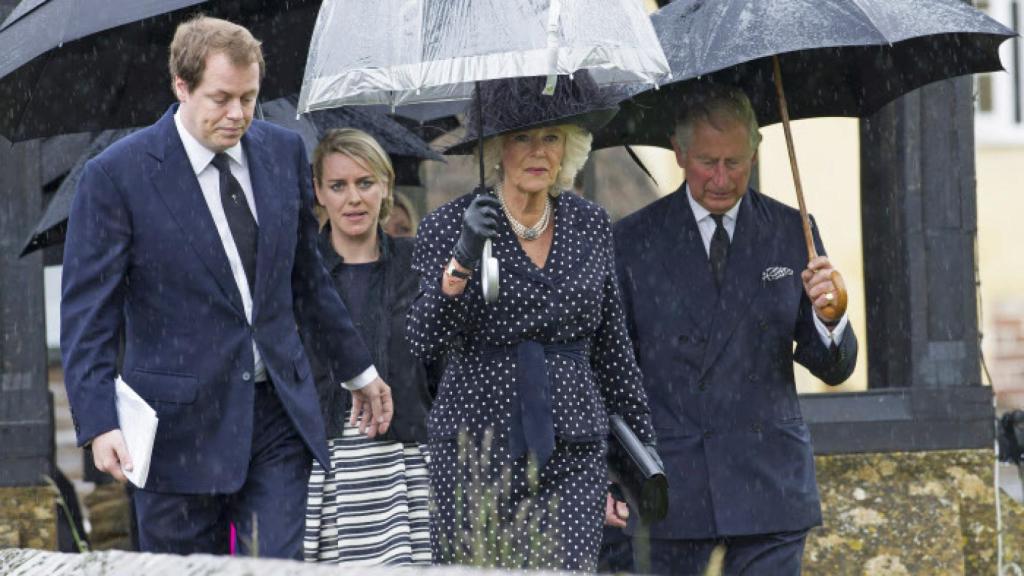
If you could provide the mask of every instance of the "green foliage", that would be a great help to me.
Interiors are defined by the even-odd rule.
[[[69,507],[62,495],[57,485],[53,479],[47,475],[43,475],[42,478],[49,486],[63,512],[70,529],[72,536],[80,553],[90,552],[88,544],[79,533],[76,526]]]
[[[453,563],[479,567],[515,569],[526,568],[553,568],[559,566],[558,552],[560,548],[555,532],[558,507],[557,495],[542,496],[539,492],[539,476],[536,462],[531,455],[527,465],[525,494],[514,485],[511,467],[507,465],[501,467],[500,474],[491,474],[496,465],[492,461],[493,431],[487,429],[479,445],[464,431],[458,436],[458,479],[455,494],[455,523],[451,538],[441,534],[441,546]]]

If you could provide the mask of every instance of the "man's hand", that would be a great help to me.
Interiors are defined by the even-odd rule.
[[[379,376],[369,384],[361,389],[352,391],[352,410],[349,423],[354,426],[358,422],[360,431],[373,439],[377,434],[384,434],[388,429],[393,416],[393,405],[390,388]]]
[[[125,483],[127,479],[122,471],[122,466],[125,470],[132,471],[133,463],[126,447],[122,433],[118,428],[95,437],[92,441],[91,445],[93,453],[94,465],[100,471],[108,473],[121,483]]]
[[[827,257],[818,256],[809,263],[807,268],[801,274],[805,292],[812,303],[815,313],[824,321],[829,321],[828,316],[821,311],[834,302],[837,296],[837,288],[831,280],[831,276],[834,271]]]
[[[629,515],[629,509],[627,503],[616,500],[609,491],[606,496],[605,525],[621,528],[627,527],[627,522]]]

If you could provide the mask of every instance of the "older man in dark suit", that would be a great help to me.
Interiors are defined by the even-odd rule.
[[[822,311],[833,298],[830,261],[823,255],[808,263],[799,212],[747,187],[760,138],[756,119],[746,95],[734,89],[709,84],[691,94],[680,107],[673,145],[679,165],[686,171],[686,181],[679,190],[619,222],[615,230],[617,268],[630,331],[643,375],[662,456],[670,482],[670,510],[666,519],[648,527],[648,534],[633,544],[637,552],[650,551],[636,562],[658,574],[699,574],[716,546],[724,543],[726,574],[799,574],[806,533],[822,522],[810,436],[800,412],[793,372],[794,359],[828,384],[842,383],[854,369],[858,343],[845,315],[834,322],[825,322]],[[819,254],[825,253],[814,230]]]
[[[307,481],[313,456],[328,467],[327,447],[315,388],[296,325],[309,329],[326,348],[334,379],[351,391],[369,434],[385,431],[391,419],[390,391],[379,377],[324,268],[318,252],[309,164],[299,135],[252,119],[264,68],[259,42],[244,28],[222,20],[199,17],[179,26],[170,48],[172,86],[179,101],[157,123],[116,143],[86,166],[70,215],[64,262],[62,309],[62,347],[69,398],[80,445],[91,443],[97,467],[123,480],[122,467],[131,468],[114,405],[119,335],[124,337],[123,379],[154,407],[160,420],[147,482],[134,495],[142,550],[177,553],[227,553],[230,522],[238,528],[241,551],[267,557],[300,557]]]

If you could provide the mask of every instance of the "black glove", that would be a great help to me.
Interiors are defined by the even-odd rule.
[[[485,240],[496,237],[498,217],[501,206],[500,201],[495,197],[486,193],[481,193],[476,196],[464,212],[463,219],[462,231],[453,251],[453,256],[462,267],[473,269],[480,263]]]

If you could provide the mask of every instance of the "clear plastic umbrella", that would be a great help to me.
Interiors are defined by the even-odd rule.
[[[640,82],[658,85],[669,77],[670,69],[650,20],[637,0],[532,0],[516,2],[492,0],[324,0],[312,38],[299,103],[300,112],[343,105],[385,104],[393,107],[408,104],[470,99],[474,82],[499,78],[569,74],[581,69],[589,69],[599,84]]]
[[[429,106],[471,98],[476,82],[524,76],[548,76],[545,93],[553,92],[558,75],[568,75],[585,68],[599,85],[648,83],[655,86],[671,78],[670,69],[650,20],[637,0],[402,0],[324,0],[313,34],[298,106],[299,113],[345,105],[384,105],[401,114],[399,107]],[[486,301],[492,302],[498,298],[497,262],[489,257],[490,242],[486,243],[481,277]],[[482,156],[479,165],[481,186],[485,180]]]

